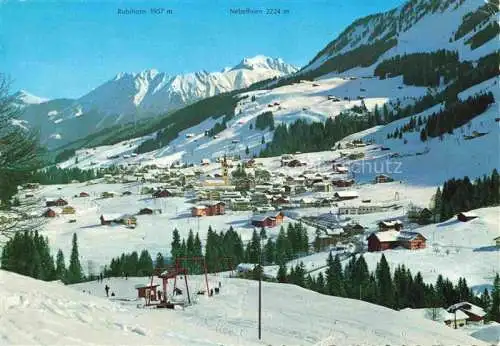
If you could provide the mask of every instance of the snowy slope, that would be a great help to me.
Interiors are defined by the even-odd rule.
[[[396,311],[359,301],[326,296],[290,285],[263,283],[263,319],[262,342],[257,341],[257,316],[255,308],[257,301],[257,282],[253,281],[233,279],[224,280],[220,295],[211,298],[201,297],[197,304],[182,310],[162,310],[138,309],[137,304],[142,302],[112,302],[103,297],[103,285],[94,282],[65,287],[58,283],[45,283],[0,270],[0,281],[10,283],[0,287],[1,310],[0,319],[0,335],[3,341],[10,345],[24,345],[28,344],[47,345],[61,344],[86,345],[120,344],[125,345],[155,344],[182,345],[334,345],[393,345],[397,344],[442,345],[484,345],[481,341],[472,338],[463,332],[411,317],[403,317]],[[145,284],[145,279],[131,278],[127,280],[113,279],[104,282],[117,292],[116,298],[129,298],[135,283]],[[306,308],[307,316],[303,315]]]
[[[270,58],[259,55],[252,58],[246,58],[233,68],[211,73],[204,71],[174,76],[154,70],[145,70],[139,73],[119,73],[112,79],[99,86],[80,98],[57,104],[57,100],[52,100],[52,106],[48,105],[41,100],[26,96],[20,97],[19,100],[26,100],[23,119],[28,121],[33,128],[40,128],[42,141],[49,139],[48,146],[59,146],[71,141],[84,137],[100,129],[118,124],[122,124],[168,112],[177,109],[201,99],[221,93],[243,88],[262,80],[283,76],[296,71],[297,69],[278,58]]]
[[[32,104],[38,104],[43,103],[49,101],[49,99],[44,98],[36,96],[24,90],[21,90],[12,95],[12,96],[18,104],[24,106]]]
[[[478,215],[477,219],[464,223],[458,221],[454,218],[444,222],[414,229],[426,237],[428,245],[426,249],[416,251],[398,250],[389,250],[383,252],[392,268],[399,264],[403,264],[414,272],[420,271],[425,281],[434,283],[439,273],[455,282],[461,277],[466,277],[469,286],[481,290],[486,286],[491,286],[500,261],[500,249],[494,247],[494,238],[499,236],[500,207],[492,207],[470,211]],[[380,259],[381,253],[368,253],[364,255],[370,270],[374,270],[377,263]]]
[[[377,42],[387,42],[391,39],[396,39],[398,43],[381,55],[373,65],[368,67],[356,67],[347,71],[336,71],[343,75],[371,76],[376,65],[380,62],[393,56],[421,52],[430,52],[442,49],[458,51],[461,60],[473,60],[493,52],[499,49],[498,40],[493,39],[473,51],[466,41],[475,33],[499,18],[492,13],[489,19],[480,24],[474,31],[457,40],[453,36],[462,22],[462,18],[485,4],[485,0],[443,1],[418,0],[416,1],[408,1],[392,10],[358,19],[314,57],[310,63],[301,70],[299,74],[315,70],[328,60],[369,44]]]

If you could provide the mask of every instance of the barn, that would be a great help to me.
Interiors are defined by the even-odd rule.
[[[462,222],[466,222],[474,219],[478,217],[478,216],[472,213],[468,212],[462,212],[458,214],[457,215],[457,220]]]

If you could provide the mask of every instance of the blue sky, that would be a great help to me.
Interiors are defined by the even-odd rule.
[[[91,1],[81,2],[29,1],[17,2],[0,0],[0,72],[7,73],[13,81],[12,90],[24,89],[38,96],[53,98],[66,97],[79,97],[120,72],[138,72],[145,69],[154,68],[170,74],[176,74],[201,70],[216,71],[228,66],[236,65],[242,58],[261,54],[273,57],[282,57],[286,62],[300,66],[306,64],[320,50],[356,18],[397,7],[403,0],[352,0],[228,1],[205,0],[163,1]],[[273,15],[230,15],[229,8],[248,8],[256,9],[278,8],[288,10],[289,14]],[[117,15],[118,9],[132,8],[148,10],[153,7],[172,9],[174,14]]]

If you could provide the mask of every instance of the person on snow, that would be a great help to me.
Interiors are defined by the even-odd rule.
[[[106,296],[109,297],[109,290],[110,288],[107,284],[105,287]]]

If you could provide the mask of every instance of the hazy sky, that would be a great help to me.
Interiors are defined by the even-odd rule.
[[[53,1],[25,1],[19,2],[0,0],[0,72],[7,73],[13,80],[13,90],[24,89],[38,96],[51,98],[62,97],[79,97],[120,72],[136,72],[152,68],[171,74],[191,72],[200,70],[217,71],[227,66],[234,66],[243,58],[261,54],[273,57],[282,57],[286,62],[300,66],[306,64],[320,50],[356,18],[396,7],[402,0],[348,0],[230,1],[201,0],[197,1],[84,1],[68,3]],[[281,9],[281,15],[252,14],[242,15],[230,14],[231,8],[270,9]],[[119,15],[118,9],[145,9],[146,14]],[[150,14],[150,8],[172,9],[172,14]]]

